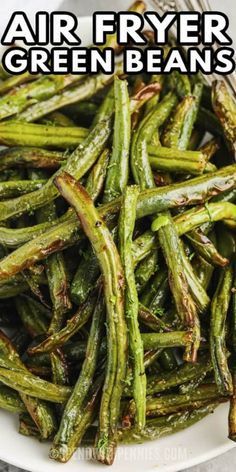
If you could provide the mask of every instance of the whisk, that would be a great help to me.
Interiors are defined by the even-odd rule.
[[[205,11],[211,11],[212,9],[208,0],[150,0],[150,2],[153,6],[159,13],[163,13],[167,11],[193,11],[201,13]],[[215,73],[208,75],[204,75],[204,78],[210,86],[214,80],[218,79],[223,80],[232,92],[236,95],[236,73],[234,72],[229,75],[224,76],[220,76]],[[172,30],[171,30],[175,38],[176,36],[176,28],[173,24]],[[219,47],[215,44],[212,46],[215,51]],[[203,47],[201,44],[197,46],[201,51]],[[182,46],[184,50],[188,50],[188,46]]]

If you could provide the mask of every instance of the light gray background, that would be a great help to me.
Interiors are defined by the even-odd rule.
[[[119,10],[126,9],[132,2],[132,0],[62,0],[60,10],[65,10],[72,11],[79,16],[84,16],[89,15],[96,10]],[[236,448],[229,452],[215,459],[190,469],[186,469],[185,472],[235,472],[236,466]],[[235,42],[236,36],[236,16],[232,15],[236,5],[235,0],[211,0],[212,7],[216,10],[224,11],[226,13],[231,12],[230,19],[230,28],[232,36]],[[0,461],[0,472],[23,472],[23,471],[8,465]],[[25,4],[18,2],[18,9],[23,9]],[[11,0],[8,0],[8,5],[11,4]],[[32,0],[33,4],[34,0]]]

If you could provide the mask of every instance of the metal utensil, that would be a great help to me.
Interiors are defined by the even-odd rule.
[[[150,2],[153,6],[159,13],[164,13],[168,11],[187,11],[196,12],[202,13],[206,11],[213,11],[208,0],[168,0],[164,1],[160,0],[151,0]],[[224,81],[235,96],[236,92],[236,72],[231,73],[231,74],[224,76],[213,73],[209,75],[204,75],[205,80],[210,86],[214,80],[219,79]],[[175,38],[176,36],[176,28],[173,24],[172,30],[171,30]],[[219,46],[215,43],[212,47],[216,52]],[[204,45],[199,44],[201,45],[195,46],[202,50]],[[186,52],[189,46],[181,46]]]

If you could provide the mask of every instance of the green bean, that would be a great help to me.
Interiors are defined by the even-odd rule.
[[[19,434],[30,437],[36,437],[40,440],[42,440],[42,438],[38,429],[35,424],[32,420],[30,416],[26,413],[21,413],[19,416]]]
[[[235,100],[233,96],[231,96],[224,82],[222,81],[214,81],[212,85],[212,102],[213,108],[221,124],[225,134],[226,138],[230,144],[230,145],[235,152],[236,140],[236,124],[235,120],[236,106]]]
[[[19,75],[14,76],[10,76],[0,83],[0,94],[2,95],[6,93],[11,91],[12,89],[28,82],[32,82],[38,78],[40,76],[35,75],[31,75],[28,71]]]
[[[179,139],[178,144],[179,149],[187,149],[196,119],[197,115],[200,105],[202,95],[203,87],[201,83],[197,82],[194,87],[193,93],[194,99],[186,115],[182,120],[183,124],[182,133]],[[182,257],[184,268],[185,275],[187,280],[190,291],[193,298],[200,311],[205,311],[209,303],[209,300],[204,290],[198,282],[192,269],[191,265],[188,260],[182,247],[180,247],[180,252],[182,253]],[[200,336],[200,329],[198,317],[195,315],[194,335],[195,337],[195,348],[192,349],[196,351],[199,344]],[[192,355],[194,359],[194,352]]]
[[[159,336],[151,336],[158,333],[141,333],[141,338],[143,342],[145,351],[152,349],[159,349],[159,344],[163,347],[173,347],[187,345],[191,337],[190,333],[179,331],[181,332],[174,332],[173,340],[171,338],[171,334],[173,330],[170,325],[167,324],[158,319],[154,320],[155,315],[150,315],[151,311],[141,305],[139,311],[140,321],[143,321],[144,317],[148,327],[154,326],[156,331],[160,331]],[[28,348],[28,353],[30,356],[38,356],[50,353],[57,348],[61,347],[64,349],[65,342],[66,342],[80,329],[81,325],[84,325],[84,321],[82,317],[81,323],[77,329],[78,321],[73,328],[73,332],[67,330],[67,335],[63,339],[62,335],[65,331],[62,330],[58,333],[56,338],[52,335],[36,346]],[[68,359],[75,361],[84,357],[85,351],[85,346],[81,340],[77,350],[74,346],[71,346],[72,352],[65,347],[65,351],[68,355]],[[105,344],[102,343],[101,356],[105,351]],[[162,331],[168,332],[169,336],[161,336],[163,333]],[[32,358],[32,364],[30,359],[29,361],[29,365],[34,365],[34,358]],[[90,304],[87,310],[91,309]],[[74,320],[71,317],[71,322]],[[37,357],[36,358],[36,364],[37,362]]]
[[[160,159],[166,160],[171,163],[173,161],[171,160],[182,161],[189,161],[195,163],[204,163],[205,157],[204,152],[200,150],[195,151],[191,150],[183,150],[179,149],[176,147],[170,148],[162,146],[155,147],[151,143],[148,147],[148,149],[149,155],[154,157]]]
[[[234,231],[233,227],[235,226],[235,221],[231,219],[232,220],[223,221],[219,224],[217,225],[216,230],[216,236],[215,240],[217,245],[217,249],[219,250],[223,257],[227,258],[228,260],[232,260],[234,257],[235,252],[236,254],[236,241],[235,236],[233,232]],[[231,226],[232,224],[232,230],[230,230]]]
[[[97,365],[99,351],[103,324],[104,303],[100,292],[96,305],[91,325],[86,351],[85,357],[80,374],[73,391],[65,407],[59,429],[54,439],[53,446],[53,454],[57,453],[58,457],[60,454],[60,450],[68,451],[66,455],[67,461],[75,450],[68,446],[74,442],[74,438],[78,423],[81,421],[84,413],[83,403],[92,385],[93,379]]]
[[[206,142],[205,144],[201,146],[199,150],[204,156],[207,162],[208,162],[220,148],[219,139],[217,138],[212,138],[212,139]]]
[[[113,113],[115,104],[114,97],[114,85],[113,83],[106,95],[98,109],[96,114],[95,115],[92,124],[92,126],[96,126],[99,122],[105,121],[110,118],[111,114]]]
[[[212,364],[206,356],[200,357],[196,364],[185,363],[173,371],[171,372],[163,372],[159,375],[148,378],[147,387],[147,394],[150,395],[163,392],[177,386],[188,383],[188,382],[197,378],[201,375],[210,372],[212,369]]]
[[[18,393],[14,390],[2,384],[0,386],[0,408],[15,413],[21,413],[26,411],[26,409]]]
[[[150,111],[144,118],[139,125],[133,136],[131,152],[131,167],[135,182],[139,185],[141,189],[154,187],[154,181],[150,166],[148,163],[147,150],[147,144],[150,143],[152,137],[155,130],[162,125],[169,115],[171,111],[176,104],[176,98],[174,94],[169,94],[157,105],[155,109]]]
[[[147,283],[156,271],[157,267],[158,258],[158,254],[157,250],[152,250],[149,255],[141,261],[136,269],[135,274],[135,279],[137,291],[140,292],[144,289],[145,289]],[[134,252],[134,244],[132,247],[132,251]]]
[[[216,221],[222,218],[222,215],[233,220],[234,220],[234,206],[231,204],[226,206],[223,202],[219,204],[209,204],[207,208],[200,208],[191,210],[174,218],[178,233],[180,235],[190,232],[192,228],[198,227],[205,222],[210,221]],[[147,255],[149,255],[150,251],[156,248],[157,246],[155,235],[152,232],[148,231],[135,240],[133,244],[133,252],[135,265]],[[25,241],[24,230],[9,230],[6,228],[1,228],[0,235],[0,241],[2,236],[2,241],[12,248],[21,243],[18,237],[22,235],[23,241]],[[73,243],[79,235],[77,237],[76,229],[72,222],[71,227],[71,233],[68,235],[74,235],[70,243]],[[29,227],[28,232],[27,240],[34,235],[34,228],[31,232]],[[38,225],[39,231],[44,232],[45,227]],[[13,237],[17,232],[17,239],[11,237],[13,231]],[[93,280],[97,280],[98,272],[96,268],[96,276]],[[17,286],[11,288],[17,292]],[[45,258],[46,250],[45,248],[45,253],[40,256]],[[65,229],[70,230],[70,226],[67,226]],[[66,242],[65,238],[62,243],[62,244]],[[8,236],[9,233],[10,239]]]
[[[194,410],[204,405],[211,403],[216,400],[223,401],[227,401],[227,397],[220,397],[216,385],[207,384],[199,387],[193,392],[184,394],[168,394],[161,397],[148,397],[147,404],[147,417],[156,417],[163,416],[187,410]],[[131,418],[134,416],[135,410],[135,406],[131,399],[129,406],[129,414]]]
[[[154,96],[148,100],[145,106],[145,114],[146,114],[152,109],[156,106],[159,101],[160,97],[161,90],[163,85],[164,79],[162,75],[161,75],[156,74],[152,75],[149,85],[155,85],[158,87]]]
[[[163,370],[167,371],[171,371],[175,369],[176,368],[178,364],[177,363],[176,357],[173,351],[173,349],[169,348],[164,350],[163,351],[160,356],[159,361]]]
[[[63,195],[75,208],[77,212],[84,230],[90,240],[97,255],[105,283],[104,285],[108,322],[108,356],[106,377],[102,396],[100,412],[99,429],[96,444],[96,458],[102,462],[112,463],[114,459],[116,436],[116,432],[119,413],[120,400],[122,388],[122,381],[125,377],[126,363],[127,340],[126,327],[124,317],[123,272],[119,256],[111,236],[96,210],[93,206],[90,198],[83,188],[69,175],[64,173],[63,176],[58,176],[55,182],[60,191]]]
[[[88,248],[84,254],[84,256],[77,269],[71,285],[71,297],[72,301],[78,304],[83,303],[87,297],[98,277],[100,272],[98,263],[96,257],[93,252],[92,248]],[[86,183],[86,190],[94,201],[100,194],[105,179],[108,162],[109,153],[107,149],[105,149],[90,173]]]
[[[197,204],[207,201],[211,197],[235,188],[236,173],[235,172],[236,166],[232,165],[217,171],[209,175],[196,178],[162,188],[145,190],[139,194],[137,205],[137,218],[141,218],[148,215],[171,208]],[[74,216],[72,214],[71,218],[55,226],[19,248],[0,262],[0,280],[8,278],[14,275],[56,251],[61,250],[79,241],[79,225]],[[100,216],[110,213],[117,213],[120,206],[120,200],[118,199],[99,208]],[[201,217],[204,213],[204,219],[209,222],[209,212],[202,210]],[[184,222],[185,227],[190,227],[190,219],[188,223]],[[0,203],[0,219],[2,209]],[[28,200],[26,205],[30,206]],[[198,216],[198,210],[195,215]],[[198,226],[198,220],[195,225]]]
[[[74,123],[79,123],[86,126],[90,126],[97,113],[98,109],[98,105],[94,102],[89,100],[85,100],[80,102],[69,105],[62,108],[63,114],[65,114],[68,118],[73,120]]]
[[[37,80],[23,86],[15,90],[0,98],[0,120],[11,116],[21,112],[36,103],[51,97],[62,90],[70,85],[83,79],[83,76],[75,75],[68,75],[57,76],[59,75],[42,76]]]
[[[196,122],[197,126],[198,126],[209,132],[215,136],[222,136],[223,132],[222,127],[216,115],[207,109],[203,107],[200,107],[198,111]]]
[[[49,330],[49,334],[50,334],[61,329],[67,313],[71,308],[71,304],[69,294],[68,278],[65,263],[64,257],[62,253],[54,254],[45,259],[45,270],[47,278],[50,297],[51,299],[53,312]],[[57,218],[55,205],[53,202],[45,207],[43,207],[37,211],[37,220],[39,224],[45,221],[51,221]]]
[[[232,393],[232,378],[228,366],[226,353],[225,334],[225,326],[226,318],[229,306],[233,277],[232,267],[229,266],[222,270],[215,294],[211,306],[210,344],[210,349],[212,362],[214,369],[215,381],[219,391],[223,395]]]
[[[99,123],[89,134],[82,144],[70,155],[63,169],[67,171],[72,175],[74,175],[76,179],[80,179],[91,167],[95,162],[103,150],[109,137],[110,129],[110,121]],[[37,209],[47,204],[53,200],[59,195],[53,183],[53,177],[49,179],[42,189],[31,194],[30,198],[28,197],[23,197],[6,202],[0,204],[0,210],[2,217],[0,217],[1,221],[14,216],[19,216],[23,214]],[[61,169],[57,172],[60,173]]]
[[[72,215],[68,212],[55,220],[42,223],[22,228],[9,228],[1,225],[0,232],[0,242],[4,244],[7,247],[11,248],[15,248],[22,245],[29,241],[34,239],[34,238],[43,234],[48,230],[54,228],[52,227],[58,226],[61,222],[68,221],[70,216]]]
[[[162,144],[168,148],[178,148],[179,144],[179,140],[181,135],[183,126],[184,126],[184,122],[186,115],[190,110],[193,107],[194,97],[190,96],[185,96],[182,100],[177,106],[174,111],[171,115],[165,128],[162,134]]]
[[[187,411],[183,413],[175,414],[164,417],[158,418],[153,419],[148,421],[145,430],[138,434],[135,429],[121,430],[119,432],[119,442],[124,443],[140,443],[146,440],[155,440],[160,438],[160,437],[180,431],[194,424],[203,418],[210,413],[212,413],[218,404],[218,402],[214,402],[193,411]]]
[[[46,307],[47,303],[44,296],[43,291],[43,287],[40,287],[40,285],[47,285],[47,281],[44,275],[43,271],[44,267],[42,266],[36,265],[36,266],[25,270],[22,273],[23,280],[25,280],[28,286],[28,290],[30,290],[35,297],[39,300],[44,307]],[[47,315],[47,318],[51,318],[51,312],[49,317]]]
[[[183,174],[184,173],[194,175],[198,175],[212,170],[210,164],[206,164],[205,160],[199,161],[200,162],[194,161],[180,160],[175,158],[171,160],[150,155],[149,160],[152,169],[159,171],[172,173],[176,174],[177,173]],[[156,153],[158,154],[158,147]],[[193,151],[187,151],[190,152],[195,152]]]
[[[108,169],[107,174],[104,193],[104,202],[108,202],[121,195],[127,185],[129,173],[129,154],[131,130],[130,109],[128,90],[128,85],[126,81],[115,78],[114,87],[115,109],[114,135],[113,140],[113,147]]]
[[[118,33],[108,34],[105,44],[99,47],[103,50],[105,48],[111,48],[116,52],[114,53],[119,53],[122,48],[122,46],[121,45],[117,43],[117,34]],[[140,0],[136,0],[132,4],[127,11],[130,12],[134,12],[138,14],[142,15],[146,9],[146,6],[144,2]]]
[[[47,278],[50,298],[52,303],[52,317],[50,321],[50,325],[47,332],[50,334],[60,331],[64,323],[67,313],[72,307],[69,294],[68,278],[65,263],[64,256],[61,252],[57,254],[53,254],[45,260],[45,270]],[[55,384],[63,385],[68,383],[68,370],[62,353],[57,349],[56,351],[51,353],[52,376]],[[51,202],[50,204],[39,209],[36,214],[37,221],[40,223],[46,221],[51,221],[57,217],[56,208],[54,202]],[[31,178],[34,178],[35,174],[31,173]],[[39,172],[36,171],[36,177]]]
[[[132,250],[133,254],[133,257],[135,265],[139,263],[144,259],[150,255],[150,253],[158,247],[158,241],[154,232],[150,230],[147,230],[146,232],[136,238],[133,242]],[[154,252],[157,254],[157,251]]]
[[[0,171],[13,167],[14,168],[22,167],[54,169],[58,169],[67,157],[64,152],[48,150],[44,149],[37,148],[23,147],[15,147],[4,149],[0,151]]]
[[[156,81],[148,83],[148,85],[141,83],[141,85],[135,93],[131,96],[130,101],[130,109],[132,116],[132,128],[135,128],[137,119],[140,113],[142,107],[145,105],[145,114],[151,110],[152,106],[150,104],[150,109],[147,108],[147,105],[155,102],[151,102],[154,98],[156,105],[159,100],[160,95],[161,87],[160,81]]]
[[[56,385],[41,379],[35,376],[29,372],[24,371],[24,375],[22,375],[22,371],[6,369],[7,368],[0,367],[0,381],[12,388],[24,394],[29,395],[33,397],[51,402],[64,403],[68,398],[71,392],[71,388],[67,387]]]
[[[26,370],[25,366],[21,360],[19,355],[15,348],[15,347],[12,342],[7,336],[6,334],[1,331],[0,332],[0,365],[6,368],[22,370]]]
[[[29,348],[28,353],[32,355],[36,353],[45,352],[52,352],[63,344],[67,341],[83,327],[90,317],[93,311],[96,298],[96,293],[94,293],[80,306],[74,316],[71,317],[67,322],[64,328],[59,331],[54,332],[39,344],[33,347]]]
[[[36,191],[44,186],[45,182],[45,180],[41,179],[33,182],[26,180],[19,180],[3,182],[0,182],[0,200],[11,199],[25,194],[29,194],[32,192]],[[28,196],[29,199],[29,195]]]
[[[83,258],[78,267],[71,285],[71,297],[74,302],[78,304],[83,303],[87,297],[94,283],[98,277],[100,272],[97,260],[91,248],[87,248],[84,254]],[[106,178],[110,154],[107,148],[105,149],[91,171],[87,180],[86,189],[93,200],[96,200],[100,194],[103,188],[104,182]],[[103,103],[102,108],[99,113],[101,118],[97,118],[97,123],[102,118],[111,114],[110,103],[114,104],[110,100],[110,93],[108,95]]]
[[[59,250],[77,242],[79,238],[78,237],[78,229],[77,225],[73,222],[67,221],[66,223],[62,223],[57,225],[47,232],[42,234],[38,237],[32,240],[27,243],[29,250],[22,259],[20,263],[21,253],[23,257],[23,253],[25,249],[24,245],[19,248],[8,256],[11,260],[13,254],[17,253],[17,259],[20,264],[16,267],[14,260],[15,257],[13,257],[13,265],[7,267],[7,271],[1,280],[8,279],[34,264],[38,261],[44,259],[51,254],[55,253]],[[69,235],[70,244],[66,244],[66,239]],[[49,240],[48,235],[52,236],[49,246],[48,244]],[[15,288],[10,284],[10,289]],[[35,250],[37,246],[37,254]],[[39,244],[36,243],[39,241]],[[19,254],[20,258],[18,258]]]
[[[16,312],[13,308],[11,303],[10,302],[5,300],[6,301],[0,302],[0,328],[2,327],[6,328],[7,327],[16,327],[20,325],[19,320]]]
[[[45,334],[47,331],[49,322],[45,315],[42,311],[40,304],[27,296],[20,296],[16,298],[16,306],[18,314],[25,328],[32,338],[41,334]]]
[[[17,383],[17,377],[18,375],[27,382],[26,378],[28,374],[27,369],[21,361],[15,349],[7,337],[1,334],[0,341],[0,364],[3,368],[1,366],[0,370],[2,370],[1,381],[8,386],[13,388],[14,390],[18,390],[16,387]],[[31,395],[28,391],[19,390],[20,396],[27,410],[40,431],[42,437],[46,439],[51,436],[56,429],[56,422],[53,410],[51,408],[47,403],[40,400],[40,398],[32,398],[38,395]],[[13,374],[13,379],[9,381],[6,377],[8,377],[8,373],[11,378]],[[35,379],[31,380],[31,382]]]
[[[200,283],[198,279],[188,258],[187,257],[183,257],[183,265],[187,282],[189,287],[189,290],[195,303],[197,308],[200,313],[205,313],[210,303],[210,299],[205,290]],[[180,249],[182,254],[184,253],[183,245]]]
[[[235,289],[236,285],[236,266],[234,262],[234,277],[232,293],[231,308],[231,328],[232,330],[231,341],[234,352],[236,352],[236,293]]]
[[[182,385],[180,385],[179,389],[179,393],[184,394],[190,394],[195,391],[198,387],[202,385],[207,375],[207,372],[204,372],[201,374],[196,378]],[[218,394],[219,396],[219,393]]]
[[[143,345],[140,333],[138,319],[138,296],[135,284],[135,278],[133,268],[132,245],[132,237],[134,229],[137,200],[139,189],[135,186],[129,186],[125,191],[121,208],[119,223],[119,239],[121,259],[124,268],[125,284],[125,309],[127,326],[129,334],[129,342],[130,356],[132,360],[133,380],[133,394],[136,407],[135,423],[138,430],[142,430],[145,426],[146,416],[146,378],[143,357]]]
[[[168,267],[169,281],[170,286],[175,303],[178,315],[183,324],[188,328],[194,328],[196,331],[195,339],[193,339],[193,345],[189,353],[186,350],[186,359],[193,361],[196,361],[196,355],[199,344],[198,321],[195,305],[190,294],[187,280],[184,268],[183,267],[183,256],[181,244],[178,235],[171,218],[166,212],[163,217],[165,220],[165,226],[161,227],[158,232],[160,244]]]
[[[209,237],[199,228],[193,232],[188,232],[187,237],[193,247],[205,260],[211,264],[218,265],[223,267],[229,263],[228,259],[219,253],[217,249]]]
[[[91,393],[88,400],[83,409],[83,414],[79,417],[74,429],[73,433],[69,439],[67,446],[62,448],[58,448],[57,443],[51,447],[50,452],[50,458],[54,459],[60,462],[67,462],[83,439],[84,435],[86,431],[93,422],[96,411],[98,404],[99,397],[101,386],[101,378],[98,378],[92,388]]]
[[[33,376],[30,381],[30,373],[20,359],[18,354],[15,349],[15,348],[5,335],[1,332],[0,341],[0,351],[1,355],[0,360],[0,366],[3,368],[2,373],[4,379],[9,369],[10,373],[20,374],[24,377],[22,391],[19,387],[20,394],[30,414],[35,421],[39,428],[42,426],[41,430],[44,430],[44,424],[47,425],[48,423],[49,431],[49,435],[51,430],[51,426],[54,428],[55,423],[53,414],[51,413],[47,404],[46,405],[38,399],[32,399],[31,395],[29,398],[29,390],[27,386],[29,382],[37,383],[38,378]],[[43,390],[45,386],[39,384],[39,389]],[[8,386],[8,380],[3,380]],[[37,395],[33,393],[32,397],[37,397]],[[50,383],[46,383],[49,387],[50,387]],[[46,426],[46,432],[48,429]],[[21,382],[19,381],[19,382],[21,386]],[[33,416],[36,415],[36,418]],[[11,378],[9,381],[11,382]]]
[[[26,370],[25,366],[21,360],[19,355],[15,348],[15,347],[12,342],[7,336],[6,334],[1,331],[0,332],[0,365],[6,368],[10,368],[21,370]]]
[[[149,308],[155,315],[156,316],[158,315],[163,316],[165,312],[164,307],[165,302],[168,300],[168,296],[170,293],[170,291],[167,272],[163,274],[162,275],[159,287],[153,297],[150,301]],[[154,283],[153,285],[155,286],[155,281],[153,281]],[[156,280],[157,282],[157,277]]]
[[[185,275],[188,283],[191,294],[197,306],[199,311],[204,313],[206,310],[209,304],[209,298],[206,292],[197,279],[194,272],[192,267],[189,261],[184,254],[183,248],[180,248],[183,258],[183,266],[185,271]],[[181,224],[179,225],[178,217],[173,221],[175,221],[178,232],[180,234],[183,229]],[[193,222],[194,224],[194,220],[190,220]],[[195,234],[194,232],[194,236],[195,238]]]
[[[15,121],[8,121],[6,122],[0,123],[0,144],[7,146],[26,146],[43,147],[47,149],[64,149],[64,150],[76,148],[88,135],[88,131],[86,128],[72,127],[61,128],[57,126],[25,123],[19,123]]]
[[[0,407],[19,414],[19,433],[42,440],[53,437],[50,457],[60,462],[68,461],[79,445],[94,442],[94,457],[103,463],[112,464],[118,442],[129,442],[155,438],[187,427],[203,417],[221,403],[230,399],[229,420],[229,437],[235,441],[235,384],[236,320],[234,279],[236,212],[236,164],[231,164],[235,144],[234,101],[219,81],[214,84],[211,105],[210,96],[200,77],[191,77],[174,72],[168,77],[155,75],[149,78],[144,74],[125,77],[121,61],[113,73],[85,76],[31,77],[28,73],[18,77],[9,76],[0,88],[11,91],[0,98],[0,138],[8,147],[0,151],[0,223],[0,325],[11,333],[11,340],[0,331]],[[120,51],[115,34],[108,38],[108,44],[115,45],[115,53]],[[154,36],[149,31],[145,36],[150,46],[154,45]],[[132,8],[144,10],[144,3],[138,1]],[[206,142],[205,135],[208,130],[214,137]],[[163,46],[164,57],[171,50]]]
[[[86,340],[80,340],[79,344],[78,341],[74,342],[70,341],[64,344],[62,349],[60,351],[65,358],[66,363],[72,365],[79,364],[81,360],[83,360],[85,356],[86,346]],[[23,357],[24,362],[28,369],[32,372],[34,368],[50,368],[51,364],[51,359],[49,353],[36,354],[30,357],[27,352],[24,352]],[[103,344],[101,350],[101,355],[104,355],[105,351],[105,340],[103,340]],[[30,347],[28,342],[27,347]]]
[[[177,90],[176,91],[179,97],[182,98],[191,95],[191,83],[189,78],[188,75],[179,73],[178,71],[173,71],[169,76],[168,78],[171,84],[173,81],[173,88]]]
[[[198,347],[200,342],[200,327],[195,305],[191,297],[185,270],[182,266],[185,256],[171,217],[171,213],[167,212],[159,216],[159,220],[165,220],[165,224],[159,231],[159,239],[168,267],[170,287],[174,298],[178,314],[186,326],[193,328],[193,345],[186,350],[185,356],[187,360],[195,361]],[[181,149],[186,149],[193,129],[201,97],[202,87],[197,84],[194,89],[194,101],[187,96],[177,107],[164,131],[163,139],[165,144],[171,148],[175,146]],[[181,283],[183,293],[181,297]],[[171,257],[175,260],[171,262]],[[174,264],[176,268],[174,271]],[[172,256],[170,256],[172,250]]]
[[[199,146],[200,146],[205,135],[205,133],[204,129],[197,127],[195,127],[192,132],[189,142],[188,146],[188,150],[198,150]]]
[[[74,127],[76,126],[74,122],[68,117],[61,112],[57,111],[51,113],[41,120],[41,124],[45,124],[63,127]]]
[[[212,111],[212,107],[211,92],[211,87],[205,84],[204,84],[202,96],[202,102],[206,107],[208,109]]]
[[[93,76],[87,77],[85,81],[59,93],[54,94],[52,97],[45,100],[42,100],[34,105],[34,103],[24,111],[16,116],[16,120],[30,122],[39,120],[44,116],[52,112],[61,108],[90,98],[102,89],[112,81],[113,75],[99,74],[97,76]],[[115,69],[114,73],[119,75],[122,71],[122,68],[120,64],[118,64]]]
[[[52,373],[52,379],[54,384],[59,385],[68,385],[69,383],[69,378],[68,365],[67,365],[65,357],[61,349],[58,349],[51,353],[50,354],[51,365]]]
[[[96,256],[90,246],[83,254],[83,259],[81,260],[71,285],[71,296],[73,301],[77,304],[83,303],[86,299],[93,287],[100,273],[99,265]],[[111,232],[114,238],[116,237],[117,227],[114,227]]]
[[[170,333],[166,332],[167,333],[143,333],[142,336],[143,345],[145,350],[154,349],[166,348],[173,347],[186,347],[188,348],[192,341],[192,337],[191,332],[183,331],[171,331]]]
[[[195,256],[193,260],[193,267],[198,279],[202,286],[206,290],[208,289],[211,279],[214,269],[214,267],[203,259],[202,257]]]
[[[107,169],[109,161],[109,156],[110,154],[108,149],[105,149],[101,154],[99,158],[95,164],[94,165],[88,177],[86,184],[86,189],[93,201],[94,201],[98,198],[101,193],[103,189],[104,184],[107,172]]]

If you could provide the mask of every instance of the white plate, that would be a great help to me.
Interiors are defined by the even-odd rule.
[[[229,450],[235,445],[227,439],[227,423],[228,405],[221,405],[214,413],[186,430],[156,441],[133,446],[120,446],[117,451],[117,456],[111,472],[149,472],[153,471],[166,472],[176,472],[208,460]],[[100,471],[106,467],[87,459],[91,457],[90,451],[80,450],[67,464],[60,464],[48,459],[49,444],[43,444],[32,438],[26,438],[17,433],[18,419],[10,414],[0,411],[0,420],[1,435],[0,440],[0,458],[6,462],[32,472],[66,472],[91,472]]]
[[[214,413],[186,430],[156,441],[145,443],[141,445],[121,447],[118,448],[116,460],[112,467],[112,472],[140,472],[150,472],[156,470],[160,472],[175,472],[203,462],[223,453],[234,447],[234,443],[227,439],[227,425],[228,405],[221,405]],[[63,472],[95,472],[106,468],[88,459],[90,452],[79,449],[69,463],[63,465],[48,459],[49,444],[43,444],[34,439],[25,437],[18,434],[18,422],[17,417],[0,410],[0,459],[15,466],[34,472],[58,472],[59,468]],[[79,25],[79,34],[84,43],[91,44],[91,18],[80,18]]]

